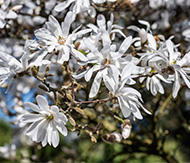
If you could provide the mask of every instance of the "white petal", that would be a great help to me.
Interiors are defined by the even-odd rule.
[[[72,77],[76,79],[82,79],[80,78],[84,77],[85,73],[86,75],[87,70],[77,75],[73,74]]]
[[[86,56],[84,54],[73,48],[72,47],[71,51],[74,57],[76,57],[76,59],[81,60],[79,61],[87,62],[88,60]]]
[[[33,110],[34,111],[39,113],[41,110],[38,106],[30,102],[26,102],[25,104],[24,102],[24,106],[29,108]]]
[[[122,99],[120,95],[119,97],[116,98],[118,99],[121,110],[124,117],[126,118],[130,116],[131,112],[127,107],[126,104],[128,105],[127,102],[124,101],[123,98]]]
[[[122,135],[124,139],[127,139],[130,135],[131,131],[131,127],[129,125],[125,125],[125,126],[122,131]]]
[[[46,131],[44,138],[42,142],[42,145],[43,147],[46,146],[48,141],[47,142],[48,134],[47,136],[48,133]]]
[[[53,129],[51,135],[52,133],[51,140],[52,144],[55,149],[58,145],[59,143],[59,134],[57,130],[54,125],[56,124],[52,123],[53,125]]]
[[[157,49],[156,41],[155,40],[154,36],[148,33],[147,36],[148,41],[149,45],[152,49]]]
[[[131,62],[127,64],[123,69],[121,75],[121,80],[122,82],[125,78],[130,77],[134,68],[134,64]]]
[[[68,132],[66,127],[65,126],[61,124],[57,124],[56,127],[63,136],[67,136]]]
[[[182,70],[184,69],[181,69],[177,72],[179,72],[185,83],[190,90],[190,81],[186,78],[188,77],[187,74]]]
[[[132,37],[130,36],[126,38],[122,43],[118,51],[119,55],[123,55],[127,50],[130,46],[132,42]]]
[[[106,25],[105,27],[106,23],[105,24],[106,21],[104,16],[100,14],[100,15],[97,16],[97,25],[101,28],[106,29]]]
[[[85,75],[86,76],[84,76],[86,81],[88,82],[90,80],[93,73],[94,72],[100,69],[101,67],[101,65],[94,65],[92,68],[88,69],[88,70]]]
[[[106,75],[107,76],[103,76],[104,83],[108,90],[112,92],[113,92],[117,91],[115,89],[115,83],[113,79],[114,78],[111,78]]]
[[[51,110],[55,113],[59,113],[59,109],[56,105],[52,105],[54,106],[51,106]]]
[[[65,10],[71,3],[75,1],[76,0],[67,0],[67,1],[60,3],[59,4],[55,6],[54,10],[58,12]]]
[[[59,134],[57,130],[54,130],[52,133],[52,144],[55,149],[58,145],[59,143]]]
[[[72,24],[75,19],[75,14],[73,12],[69,11],[66,16],[63,23],[62,24],[63,37],[66,38],[68,37],[71,24]]]
[[[136,109],[136,112],[132,112],[134,116],[138,119],[143,119],[143,118],[139,110],[136,105],[131,105],[132,108]]]
[[[112,71],[111,72],[109,75],[112,76],[115,82],[115,85],[118,85],[119,83],[119,75],[120,73],[118,69],[115,65],[110,65],[112,64],[109,65],[111,69],[108,69]],[[110,71],[109,70],[109,72],[110,72]]]
[[[95,55],[98,57],[100,57],[102,60],[103,58],[102,54],[98,51],[96,46],[93,44],[89,38],[83,38],[84,43],[87,48]]]
[[[44,118],[42,115],[38,114],[25,114],[21,117],[20,121],[26,123],[31,123],[35,121],[38,121]]]
[[[179,90],[180,88],[180,78],[178,72],[175,71],[174,77],[175,77],[174,83],[173,86],[173,98],[176,98]]]
[[[13,11],[11,10],[7,13],[6,18],[9,19],[13,19],[17,18],[17,14]]]
[[[102,71],[99,71],[96,75],[95,79],[94,80],[90,91],[89,98],[92,98],[96,96],[99,90],[102,78]]]
[[[36,98],[36,100],[40,108],[44,110],[48,110],[49,108],[48,102],[45,97],[41,96],[43,95],[38,95]]]

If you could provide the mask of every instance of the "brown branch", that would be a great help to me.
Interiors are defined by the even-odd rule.
[[[116,99],[116,97],[112,97],[110,98],[100,99],[89,101],[82,101],[80,102],[74,101],[75,106],[76,105],[86,104],[93,103],[104,103],[110,101],[114,99]]]
[[[72,77],[69,67],[69,64],[67,64],[67,70],[71,84],[72,90],[72,100],[75,101],[74,87],[74,83]]]

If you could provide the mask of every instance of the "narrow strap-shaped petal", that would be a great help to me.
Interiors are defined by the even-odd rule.
[[[130,46],[132,42],[132,37],[130,36],[126,38],[122,43],[118,51],[119,55],[122,56],[127,50]]]
[[[72,24],[75,19],[75,14],[73,12],[69,11],[66,16],[64,22],[62,24],[63,37],[66,38],[68,37],[71,24]]]
[[[29,108],[33,110],[34,111],[39,113],[41,110],[41,108],[40,108],[36,105],[30,102],[26,102],[25,104],[24,102],[24,106]]]
[[[120,107],[123,115],[125,118],[129,117],[131,113],[131,111],[127,108],[126,103],[120,95],[118,98],[117,96],[117,98],[119,102]]]
[[[25,114],[21,117],[20,121],[26,123],[32,123],[32,122],[40,120],[44,118],[41,114]]]
[[[60,3],[55,6],[54,10],[58,12],[64,11],[67,7],[69,7],[70,4],[76,0],[67,0],[64,2]]]
[[[103,59],[103,55],[98,51],[96,46],[93,44],[89,38],[83,38],[84,43],[85,45],[92,53],[98,57],[101,57],[99,58]]]
[[[48,110],[49,108],[48,102],[45,97],[41,95],[37,95],[36,100],[40,108],[44,110]]]
[[[180,86],[181,80],[177,71],[175,71],[174,78],[174,82],[172,92],[173,90],[172,96],[173,94],[173,98],[176,98],[179,90],[180,88]]]
[[[90,91],[89,98],[92,98],[96,96],[99,90],[102,78],[102,71],[99,71],[96,75],[96,77],[95,77]]]
[[[64,136],[67,136],[68,133],[67,128],[63,125],[58,123],[56,126],[56,127],[60,133]]]

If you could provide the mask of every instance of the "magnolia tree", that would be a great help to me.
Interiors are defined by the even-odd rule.
[[[81,135],[86,135],[94,143],[101,143],[102,140],[108,143],[122,143],[131,147],[132,151],[159,155],[168,162],[177,162],[175,157],[163,149],[164,141],[157,132],[156,124],[170,101],[177,98],[181,89],[190,88],[190,52],[188,52],[188,41],[190,41],[190,31],[187,20],[181,24],[186,24],[178,34],[163,31],[174,31],[179,28],[168,23],[171,16],[170,10],[174,11],[178,7],[190,6],[190,1],[180,0],[176,1],[152,0],[147,1],[143,0],[68,0],[62,1],[46,0],[27,1],[11,0],[0,0],[0,7],[0,84],[2,88],[1,101],[0,107],[4,113],[13,118],[12,123],[17,126],[16,138],[20,140],[22,136],[26,134],[25,141],[29,146],[35,146],[32,141],[37,143],[36,145],[44,147],[49,145],[54,148],[59,147],[60,139],[72,137],[72,133],[77,133],[80,140]],[[3,157],[16,159],[16,153],[18,146],[13,141],[12,145],[7,145],[0,148]],[[149,118],[152,126],[151,131],[145,127],[141,133],[137,126],[147,123]],[[186,40],[187,45],[181,47],[180,42],[175,43],[175,36]],[[152,12],[157,11],[157,15],[145,15],[147,8]],[[169,134],[169,130],[167,129],[160,133],[162,138]],[[6,101],[12,106],[12,112],[7,106]],[[144,151],[138,148],[138,145],[148,149]],[[134,14],[141,13],[140,19]],[[13,97],[8,101],[6,100],[9,96]]]

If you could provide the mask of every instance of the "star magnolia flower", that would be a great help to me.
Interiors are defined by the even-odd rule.
[[[160,43],[160,48],[157,50],[151,47],[148,47],[152,50],[146,54],[142,55],[141,59],[142,61],[142,65],[150,66],[153,70],[161,75],[167,80],[175,81],[174,82],[172,91],[173,93],[173,97],[176,98],[181,84],[183,80],[189,89],[190,87],[190,76],[188,75],[190,71],[190,68],[188,68],[190,61],[189,63],[190,56],[188,52],[181,60],[181,53],[177,51],[176,44],[174,47],[174,43],[171,40],[172,36],[171,38],[162,43]]]
[[[97,17],[97,26],[93,24],[88,24],[87,26],[93,30],[93,31],[97,36],[102,38],[102,40],[104,36],[105,38],[105,34],[106,32],[108,33],[110,38],[112,39],[110,40],[114,40],[115,36],[115,33],[118,33],[125,38],[126,38],[125,34],[120,30],[124,28],[118,25],[114,24],[113,25],[114,20],[114,16],[112,13],[110,16],[110,20],[106,22],[106,20],[104,16],[105,15],[99,14]]]
[[[91,31],[91,29],[87,29],[76,32],[80,27],[73,31],[74,32],[70,34],[69,32],[71,24],[72,24],[75,19],[75,14],[71,13],[73,12],[68,12],[65,18],[64,22],[62,22],[61,27],[58,21],[51,15],[49,17],[49,21],[45,23],[47,27],[46,28],[42,28],[35,31],[35,35],[39,40],[38,42],[40,46],[47,50],[49,52],[58,51],[57,63],[62,65],[64,61],[68,61],[70,57],[70,53],[76,58],[82,61],[87,61],[87,58],[80,52],[75,49],[74,48],[73,42],[76,38],[80,37],[85,34]]]
[[[141,48],[141,42],[142,44],[145,43],[147,40],[148,38],[149,40],[148,36],[151,32],[150,28],[150,24],[147,22],[143,20],[139,20],[139,23],[146,26],[147,27],[146,30],[143,28],[141,28],[141,29],[136,26],[133,25],[128,27],[127,29],[130,29],[135,31],[138,32],[139,36],[139,37],[134,38],[133,40],[135,43],[135,45],[134,43],[135,47],[139,48],[137,49]],[[152,40],[148,41],[150,40],[147,41],[151,43]]]
[[[54,105],[53,106],[49,106],[47,100],[43,96],[39,95],[36,98],[37,104],[38,102],[39,107],[36,105],[30,102],[25,103],[25,107],[27,107],[31,109],[37,113],[31,113],[23,115],[21,119],[21,122],[29,123],[30,125],[26,131],[26,135],[28,136],[34,141],[38,143],[41,142],[43,147],[47,145],[47,142],[49,145],[53,145],[53,147],[57,147],[59,143],[59,131],[62,135],[67,136],[68,132],[66,127],[65,126],[67,122],[67,118],[64,113],[60,112],[58,107]]]
[[[90,1],[88,0],[66,0],[65,2],[59,3],[59,4],[55,6],[54,10],[58,12],[64,11],[67,8],[72,4],[72,7],[69,9],[76,14],[86,11],[88,11],[88,12],[91,17],[95,17],[96,15],[96,10],[90,5]]]
[[[104,82],[106,86],[113,95],[118,98],[119,105],[123,114],[125,118],[129,117],[131,114],[132,113],[137,119],[141,119],[143,118],[139,110],[139,106],[140,107],[148,114],[152,114],[147,110],[145,109],[141,103],[142,102],[143,102],[141,94],[136,90],[135,89],[128,86],[125,86],[125,82],[126,84],[128,79],[129,80],[134,68],[133,64],[131,63],[127,65],[126,66],[121,73],[121,77],[120,81],[118,75],[114,75],[111,77],[105,76]]]
[[[94,64],[94,66],[90,68],[89,66],[88,69],[82,73],[78,75],[73,75],[74,78],[78,79],[83,77],[84,76],[86,81],[89,81],[93,73],[93,72],[98,71],[98,72],[95,78],[90,91],[89,97],[92,98],[97,94],[103,77],[103,79],[110,74],[118,76],[117,75],[119,74],[120,64],[120,59],[127,50],[131,44],[132,40],[132,37],[130,36],[125,39],[121,45],[118,51],[116,53],[115,50],[116,47],[117,46],[109,44],[111,43],[108,32],[107,32],[103,35],[106,37],[103,37],[103,48],[99,51],[98,52],[97,48],[89,39],[85,38],[84,37],[84,42],[86,46],[91,52],[87,55],[88,60],[87,64],[88,63]]]
[[[49,64],[49,61],[47,60],[43,60],[43,57],[47,54],[41,51],[38,51],[32,54],[31,54],[29,50],[29,47],[33,41],[31,41],[27,40],[25,44],[24,50],[23,51],[22,56],[20,59],[20,61],[15,58],[14,57],[10,55],[0,51],[0,87],[8,78],[12,78],[14,76],[18,73],[20,73],[32,66],[40,66],[43,64]],[[29,62],[30,60],[30,64]],[[31,56],[32,55],[32,58]]]
[[[188,75],[190,72],[190,68],[188,67],[190,64],[189,59],[190,61],[190,53],[185,54],[183,58],[181,60],[181,54],[179,52],[175,52],[174,49],[174,45],[171,40],[167,40],[166,43],[166,44],[168,51],[168,67],[166,69],[166,73],[170,73],[170,71],[174,72],[174,77],[173,75],[174,81],[173,88],[172,90],[174,99],[175,98],[176,98],[181,85],[182,80],[183,80],[187,87],[190,89],[190,76]]]
[[[1,1],[0,3],[0,7],[1,5],[0,10],[0,28],[4,28],[4,27],[6,23],[6,21],[4,20],[9,19],[13,19],[17,18],[17,14],[12,10],[9,10],[7,9],[11,1],[9,0],[7,0],[1,4]]]

